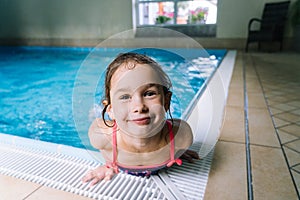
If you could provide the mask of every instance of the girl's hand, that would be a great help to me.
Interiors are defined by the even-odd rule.
[[[83,182],[85,183],[90,181],[90,186],[93,186],[99,182],[99,181],[104,180],[106,181],[111,180],[111,179],[114,175],[115,174],[113,169],[112,168],[108,168],[105,166],[100,166],[88,172],[82,179]]]
[[[200,158],[197,152],[190,150],[186,150],[180,157],[181,159],[186,160],[190,163],[194,163],[194,159],[195,159],[199,160]]]

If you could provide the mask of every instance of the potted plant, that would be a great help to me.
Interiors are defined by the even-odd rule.
[[[155,23],[158,24],[165,24],[171,20],[171,18],[163,15],[159,15],[156,19]]]
[[[291,10],[291,20],[294,30],[294,44],[295,50],[300,52],[300,0],[296,0],[293,4]]]
[[[190,15],[189,17],[190,23],[203,24],[205,23],[208,12],[208,8],[204,8],[200,7],[193,11],[190,11]]]

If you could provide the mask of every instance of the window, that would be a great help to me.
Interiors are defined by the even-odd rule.
[[[217,12],[217,0],[136,0],[136,12],[137,24],[138,26],[157,25],[181,25],[186,24],[216,24]]]

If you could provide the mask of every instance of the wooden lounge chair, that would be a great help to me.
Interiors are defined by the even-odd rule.
[[[261,47],[261,43],[264,42],[279,42],[280,44],[280,51],[282,50],[282,46],[283,38],[285,23],[287,17],[288,9],[290,2],[291,1],[283,1],[285,2],[267,3],[265,4],[263,12],[262,17],[261,19],[255,18],[250,19],[249,23],[248,24],[248,36],[246,45],[245,50],[247,53],[248,49],[249,43],[258,42],[258,48],[260,51]],[[260,29],[258,30],[252,30],[253,26],[252,28],[254,22],[258,22],[260,25]]]

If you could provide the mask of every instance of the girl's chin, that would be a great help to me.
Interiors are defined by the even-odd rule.
[[[144,139],[151,137],[152,137],[157,134],[162,130],[163,126],[159,127],[151,127],[143,128],[139,127],[135,128],[131,128],[130,130],[126,131],[123,130],[122,132],[126,133],[125,134],[135,138]]]
[[[127,123],[125,124],[118,124],[119,127],[122,132],[132,137],[139,138],[148,138],[153,136],[160,132],[163,128],[165,124],[165,119],[154,122],[149,119],[143,119],[145,120],[135,121],[127,121]]]

